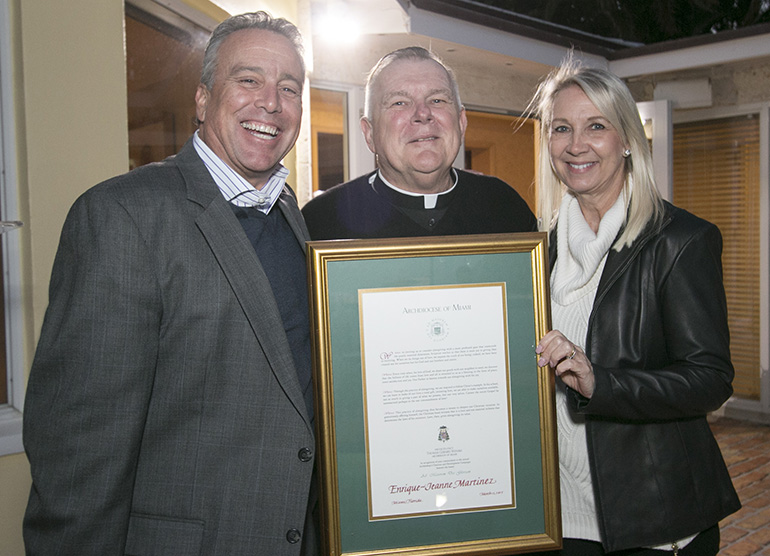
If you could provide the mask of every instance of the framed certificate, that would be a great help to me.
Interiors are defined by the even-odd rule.
[[[324,555],[475,555],[512,554],[560,547],[561,538],[553,376],[547,368],[537,368],[535,346],[550,327],[546,233],[308,242],[308,252],[320,475]]]

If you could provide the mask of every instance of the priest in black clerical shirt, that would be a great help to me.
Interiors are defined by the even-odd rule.
[[[365,115],[360,122],[368,147],[376,156],[377,170],[324,192],[305,205],[302,212],[313,240],[401,237],[523,232],[536,230],[536,219],[526,203],[513,188],[499,179],[456,169],[451,166],[461,147],[467,121],[454,74],[437,56],[422,47],[407,47],[387,54],[372,68],[367,81],[365,95]]]

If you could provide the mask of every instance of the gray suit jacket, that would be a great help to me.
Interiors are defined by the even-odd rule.
[[[266,276],[245,233],[189,141],[177,156],[109,180],[87,191],[73,206],[65,223],[51,279],[49,304],[28,385],[23,440],[31,464],[33,485],[23,527],[28,554],[134,555],[237,555],[294,556],[313,553],[312,534],[303,535],[314,463],[314,434],[276,302]],[[303,247],[308,235],[292,193],[286,188],[278,204]]]

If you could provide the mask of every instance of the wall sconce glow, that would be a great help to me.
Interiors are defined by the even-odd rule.
[[[334,2],[327,5],[314,24],[314,30],[317,35],[327,42],[332,42],[338,44],[350,44],[357,41],[361,33],[361,28],[362,22],[360,22],[354,11],[347,2]]]

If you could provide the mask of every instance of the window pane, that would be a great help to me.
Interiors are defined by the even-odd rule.
[[[468,125],[465,136],[465,168],[500,178],[517,191],[528,204],[531,210],[535,211],[536,197],[534,188],[536,135],[535,130],[535,121],[531,119],[524,119],[509,115],[493,114],[468,110],[467,113]]]
[[[347,180],[347,142],[345,132],[345,118],[347,94],[343,92],[316,88],[311,88],[310,95],[312,147],[313,173],[313,192],[322,191]]]
[[[724,243],[722,259],[725,286],[728,306],[732,360],[736,370],[734,385],[735,395],[757,401],[760,395],[759,324],[759,251],[759,115],[751,115],[709,121],[681,124],[674,126],[674,203],[717,225],[722,232]]]
[[[131,168],[160,160],[176,153],[196,129],[194,95],[199,82],[203,55],[208,33],[192,24],[186,25],[183,30],[126,3],[126,50],[128,97],[129,152]]]

